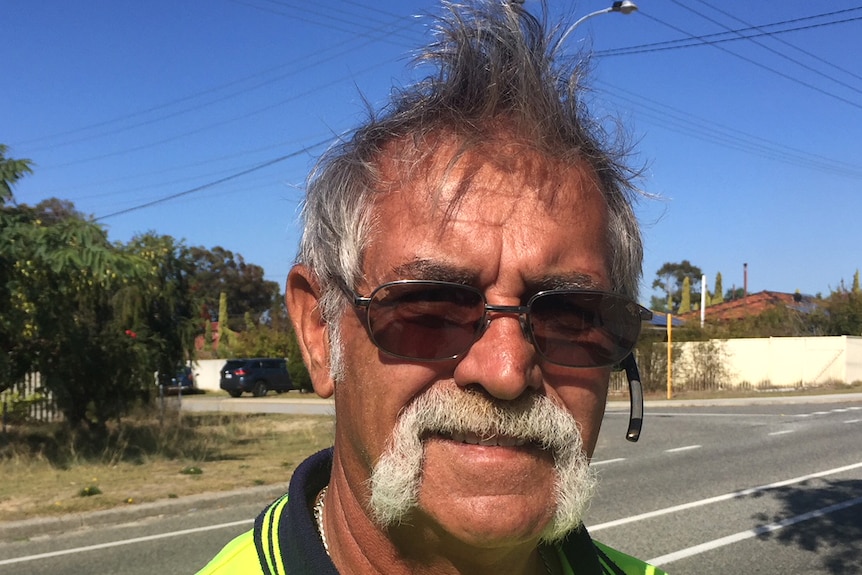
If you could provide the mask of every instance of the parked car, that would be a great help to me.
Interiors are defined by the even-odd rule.
[[[198,392],[195,382],[193,370],[189,366],[185,366],[177,370],[170,380],[166,378],[160,379],[160,383],[165,393],[172,393],[193,394]]]
[[[287,370],[286,359],[259,358],[228,360],[220,370],[220,388],[226,391],[233,397],[240,397],[243,392],[251,393],[256,397],[263,397],[271,390],[280,393],[287,392],[295,388]]]

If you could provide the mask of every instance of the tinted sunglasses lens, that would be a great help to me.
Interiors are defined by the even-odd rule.
[[[639,306],[627,298],[612,294],[593,292],[553,292],[539,295],[531,302],[531,329],[535,343],[540,353],[550,362],[571,367],[594,367],[615,365],[633,350],[640,331],[640,319]]]
[[[446,284],[415,282],[384,284],[372,294],[368,310],[368,322],[372,339],[377,346],[388,353],[405,358],[421,360],[438,360],[452,358],[467,351],[479,332],[484,310],[484,301],[480,293],[465,286]]]

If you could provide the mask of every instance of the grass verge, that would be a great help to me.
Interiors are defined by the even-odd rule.
[[[73,432],[58,424],[10,426],[0,437],[0,513],[4,521],[113,508],[213,491],[223,491],[286,482],[297,465],[310,454],[332,444],[335,420],[329,416],[234,414],[201,414],[172,412],[161,418],[155,413],[139,413],[110,426],[106,434],[98,435],[79,431]]]

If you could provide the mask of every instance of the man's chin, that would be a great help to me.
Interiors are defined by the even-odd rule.
[[[552,455],[533,444],[515,445],[484,445],[459,441],[443,436],[431,436],[424,441],[424,453],[418,499],[419,512],[433,519],[448,531],[461,533],[463,537],[493,545],[508,541],[520,541],[538,538],[555,515],[556,501],[556,473]]]

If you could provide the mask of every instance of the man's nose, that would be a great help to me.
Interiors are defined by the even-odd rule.
[[[459,362],[454,373],[455,382],[460,386],[480,385],[491,395],[500,399],[509,400],[517,398],[528,389],[541,387],[542,375],[536,350],[527,337],[523,313],[514,309],[506,311],[499,310],[489,310],[486,327],[481,335]]]

